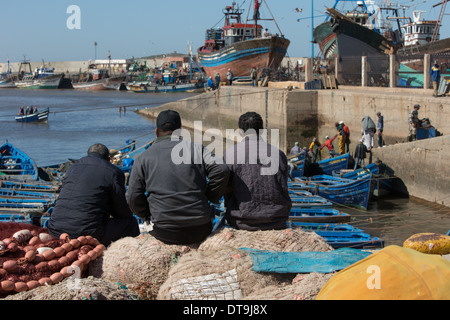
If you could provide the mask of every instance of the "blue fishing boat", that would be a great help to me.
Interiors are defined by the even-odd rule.
[[[25,191],[46,192],[52,192],[54,193],[59,192],[60,186],[59,184],[55,184],[51,182],[41,181],[28,181],[10,180],[12,179],[6,180],[0,180],[0,184],[1,188],[9,188],[17,190]]]
[[[334,205],[331,202],[324,198],[320,196],[315,195],[311,196],[302,196],[290,195],[290,196],[292,203],[292,207],[303,208],[330,208]]]
[[[15,120],[18,122],[43,122],[48,121],[49,112],[49,108],[47,108],[42,111],[36,112],[37,113],[19,115],[15,116]]]
[[[334,170],[335,171],[344,169],[348,169],[349,165],[350,157],[349,153],[343,155],[337,156],[333,158],[328,158],[312,164],[307,156],[303,159],[299,161],[292,173],[292,177],[296,178],[298,177],[319,175],[322,174],[332,175]]]
[[[317,231],[333,231],[338,232],[336,231],[343,232],[362,232],[364,231],[360,229],[353,226],[349,224],[343,223],[326,223],[308,222],[294,221],[290,221],[288,224],[289,227],[298,227],[306,230]]]
[[[329,208],[304,208],[293,206],[290,212],[289,220],[297,222],[299,221],[304,222],[310,222],[321,223],[325,222],[330,223],[340,223],[349,222],[352,217],[348,214],[335,209]]]
[[[7,223],[17,223],[32,224],[33,222],[29,214],[22,214],[15,212],[2,212],[0,215],[0,222]]]
[[[56,195],[52,193],[46,192],[37,192],[29,191],[17,190],[13,188],[0,188],[0,197],[12,197],[33,198],[43,198],[55,200],[56,199]]]
[[[383,197],[391,193],[394,176],[394,171],[379,160],[362,168],[352,171],[345,172],[341,173],[339,171],[333,172],[333,175],[348,179],[372,179],[373,189],[373,196],[379,198]]]
[[[287,226],[294,228],[300,228],[313,231],[317,234],[322,237],[335,249],[344,247],[359,248],[373,248],[384,247],[384,240],[377,237],[373,237],[359,229],[347,224],[312,223],[298,222],[290,222]]]
[[[334,170],[348,169],[350,157],[349,153],[331,158],[329,158],[319,161],[315,164],[310,164],[310,175],[320,175],[318,174],[327,175],[331,175]]]
[[[373,186],[370,177],[367,179],[352,180],[348,179],[340,179],[336,177],[324,175],[320,175],[312,177],[308,180],[302,180],[307,183],[309,188],[308,190],[314,194],[322,197],[337,205],[343,205],[367,210],[367,208],[373,192]]]
[[[38,180],[38,170],[37,166],[33,160],[27,155],[23,152],[7,142],[0,147],[0,178],[2,174],[3,175],[17,179],[21,179]]]

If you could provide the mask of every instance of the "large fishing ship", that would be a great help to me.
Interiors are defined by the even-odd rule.
[[[325,59],[329,59],[331,67],[334,67],[333,59],[339,57],[342,69],[350,73],[358,74],[361,66],[359,57],[364,56],[373,58],[384,57],[389,54],[399,54],[401,64],[410,66],[414,70],[418,70],[424,66],[413,65],[410,61],[417,60],[417,55],[427,53],[432,54],[450,52],[450,39],[440,40],[439,29],[446,2],[439,3],[435,6],[442,5],[441,14],[437,20],[422,20],[420,11],[413,11],[413,19],[399,13],[402,8],[388,1],[377,3],[369,0],[360,1],[336,0],[335,6],[327,9],[327,19],[315,28],[313,34],[314,42],[318,44]],[[380,58],[378,63],[371,66],[374,73],[388,71],[388,61]],[[339,2],[357,2],[357,6],[350,11],[337,10],[336,7]]]
[[[241,16],[244,11],[237,7],[235,2],[232,6],[227,6],[223,11],[225,18],[225,25],[220,29],[208,29],[206,33],[206,39],[204,45],[198,49],[197,53],[198,59],[207,75],[213,77],[219,72],[221,79],[225,79],[229,68],[235,77],[248,77],[253,66],[260,71],[266,68],[275,69],[277,70],[286,54],[290,41],[281,34],[277,35],[268,34],[267,29],[263,31],[263,27],[259,25],[261,1],[254,0],[254,12],[253,19],[254,23],[250,24],[243,21]]]

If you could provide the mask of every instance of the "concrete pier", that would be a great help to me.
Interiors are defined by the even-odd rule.
[[[157,108],[140,109],[138,113],[154,119],[160,111],[168,109],[177,110],[181,115],[184,127],[193,128],[194,121],[202,121],[202,130],[217,129],[226,137],[226,129],[237,129],[239,116],[248,111],[256,111],[262,116],[267,130],[279,129],[279,148],[287,153],[297,140],[302,147],[308,147],[313,137],[318,137],[322,144],[326,135],[333,137],[336,133],[335,122],[343,121],[351,128],[351,154],[361,137],[362,126],[361,119],[367,115],[377,122],[376,111],[384,114],[385,138],[388,147],[375,149],[373,157],[377,157],[395,170],[396,175],[404,182],[403,190],[412,196],[450,206],[450,199],[446,199],[445,195],[450,193],[450,187],[448,179],[449,167],[449,137],[441,137],[409,143],[405,143],[409,128],[408,119],[409,112],[414,104],[420,104],[419,118],[429,118],[432,125],[444,134],[450,133],[450,101],[448,97],[432,97],[432,90],[388,88],[356,87],[341,87],[336,90],[296,90],[286,89],[286,84],[277,83],[278,88],[271,84],[267,87],[233,86],[222,86],[217,90],[179,101],[166,104]],[[337,149],[337,138],[334,144]]]

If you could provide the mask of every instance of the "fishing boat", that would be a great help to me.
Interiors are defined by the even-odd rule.
[[[47,108],[42,111],[41,111],[34,113],[29,114],[17,115],[15,116],[15,120],[18,122],[43,122],[48,121],[49,112],[49,108]]]
[[[0,73],[0,88],[15,88],[16,86],[14,82],[12,80],[9,73]]]
[[[332,158],[323,159],[315,163],[311,163],[307,158],[299,162],[296,169],[293,170],[292,176],[300,178],[304,176],[324,175],[332,175],[333,171],[345,169],[348,169],[349,165],[350,157],[350,153],[345,153],[347,154],[337,156]]]
[[[349,179],[340,179],[336,177],[324,175],[314,176],[308,179],[308,181],[305,177],[303,181],[308,185],[308,190],[314,194],[322,197],[337,205],[342,205],[367,210],[367,208],[373,192],[373,186],[370,177],[366,179],[353,180]]]
[[[313,34],[314,42],[318,44],[322,52],[325,59],[333,59],[337,57],[356,56],[383,55],[394,53],[396,48],[393,42],[386,38],[392,27],[385,27],[386,30],[382,31],[378,23],[382,10],[392,10],[395,16],[399,16],[396,8],[388,6],[384,7],[376,6],[374,1],[367,1],[337,0],[332,8],[326,8],[327,17],[324,22],[314,28]],[[341,12],[336,9],[340,2],[346,2],[357,3],[357,6],[351,10],[346,12]],[[370,9],[368,7],[369,3]]]
[[[59,192],[60,185],[51,182],[41,181],[30,181],[33,179],[27,180],[10,179],[4,180],[1,179],[3,176],[0,175],[0,186],[2,188],[9,188],[17,190],[25,191],[42,192],[51,192],[55,193]]]
[[[348,213],[340,212],[339,210],[331,208],[304,208],[293,206],[290,212],[289,220],[293,222],[300,222],[333,223],[343,223],[351,221],[351,217]]]
[[[373,189],[373,196],[379,199],[386,196],[391,193],[394,176],[394,171],[383,163],[378,160],[377,161],[357,170],[349,170],[345,172],[340,173],[339,171],[333,172],[333,176],[338,176],[342,178],[349,179],[372,179]]]
[[[319,209],[326,208],[330,208],[334,205],[331,202],[324,198],[320,196],[315,195],[311,196],[296,196],[290,195],[290,198],[292,202],[292,207],[295,208],[315,208]]]
[[[125,90],[126,88],[124,82],[124,76],[120,76],[110,77],[108,70],[102,69],[93,69],[92,73],[86,74],[80,74],[77,80],[72,80],[72,85],[73,89],[87,91],[117,90]]]
[[[0,222],[7,223],[17,223],[32,224],[33,222],[31,218],[28,214],[19,213],[15,211],[1,211],[0,218]]]
[[[204,85],[201,83],[186,83],[182,84],[175,84],[163,85],[141,84],[136,85],[132,84],[128,85],[128,90],[137,93],[162,93],[185,92],[201,92],[205,91]]]
[[[318,223],[296,222],[291,221],[287,225],[292,228],[301,228],[305,230],[313,231],[317,234],[325,239],[327,243],[331,245],[335,249],[344,247],[359,248],[375,248],[384,247],[384,240],[377,237],[373,237],[362,230],[354,227],[348,224],[340,223]]]
[[[233,73],[234,77],[244,77],[249,76],[250,70],[254,67],[260,71],[266,68],[277,70],[280,65],[287,52],[290,41],[284,37],[280,31],[281,36],[277,35],[273,35],[263,34],[263,27],[257,23],[260,19],[260,11],[261,1],[255,0],[254,5],[253,23],[251,24],[243,21],[242,16],[244,10],[237,7],[235,2],[231,6],[227,6],[223,11],[225,22],[224,26],[220,29],[209,29],[206,33],[206,37],[204,45],[197,50],[198,59],[207,75],[213,78],[218,72],[222,80],[226,79],[226,75],[229,68]]]
[[[64,74],[55,72],[55,68],[50,68],[43,66],[36,68],[32,73],[31,65],[28,61],[24,60],[20,65],[18,74],[18,78],[15,82],[16,88],[35,89],[57,89],[62,81]],[[28,73],[25,70],[28,66]]]
[[[37,166],[33,160],[27,155],[23,152],[6,141],[7,142],[0,147],[0,177],[12,177],[16,179],[21,179],[38,180],[38,170]]]

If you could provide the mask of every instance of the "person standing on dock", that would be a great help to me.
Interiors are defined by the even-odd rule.
[[[378,118],[377,127],[377,137],[378,147],[382,147],[384,144],[383,138],[384,120],[384,116],[381,115],[381,112],[377,112],[376,114]]]
[[[345,142],[344,140],[345,150],[346,150],[345,153],[349,153],[350,151],[349,147],[350,143],[350,132],[349,127],[343,122],[345,121],[341,121],[341,124],[343,128],[343,130],[345,134]]]
[[[364,167],[364,162],[366,157],[366,153],[368,152],[366,145],[364,143],[364,138],[360,138],[360,143],[356,146],[354,155],[355,159],[354,171],[355,170],[356,170],[358,166],[359,163],[361,167]]]
[[[288,175],[288,163],[286,155],[282,151],[263,140],[260,134],[263,129],[263,120],[257,112],[248,112],[240,116],[238,123],[239,131],[243,137],[242,141],[227,149],[224,154],[224,158],[230,170],[230,177],[227,191],[224,197],[226,210],[225,217],[230,226],[234,228],[251,231],[285,229],[292,205],[287,185]]]
[[[226,77],[227,77],[228,85],[231,86],[232,84],[233,78],[234,76],[231,70],[232,69],[228,69]]]
[[[416,136],[417,128],[421,127],[421,122],[418,117],[418,112],[421,106],[419,104],[415,104],[413,108],[410,112],[408,122],[409,120],[409,132],[408,141],[412,141],[416,140]]]
[[[339,152],[341,155],[345,154],[345,146],[346,138],[345,133],[343,129],[343,121],[339,122],[341,123],[335,123],[336,128],[338,132],[338,140]]]
[[[252,81],[252,85],[255,87],[259,86],[258,85],[257,80],[257,71],[255,66],[251,68],[250,76]]]
[[[157,138],[151,146],[136,158],[130,174],[128,190],[126,195],[129,206],[135,214],[145,220],[150,220],[154,228],[149,232],[155,238],[167,244],[180,244],[184,245],[198,243],[204,240],[212,231],[212,220],[215,212],[209,203],[217,203],[223,195],[227,186],[229,175],[228,166],[200,143],[194,143],[187,139],[182,139],[177,135],[182,135],[181,126],[181,119],[178,112],[171,110],[166,110],[159,113],[156,120],[156,134]]]
[[[137,220],[133,215],[125,199],[125,180],[124,173],[116,166],[110,163],[110,154],[108,148],[102,144],[95,144],[88,148],[88,155],[71,164],[64,177],[59,195],[52,213],[48,222],[48,228],[51,235],[57,238],[63,233],[67,233],[72,238],[89,235],[93,236],[101,243],[107,246],[112,242],[127,236],[135,237],[140,234],[139,226]]]
[[[367,152],[370,154],[369,157],[369,164],[372,163],[372,149],[374,145],[374,137],[376,130],[376,126],[374,122],[371,118],[370,116],[365,116],[362,120],[362,131],[364,142],[367,148]]]
[[[440,66],[439,66],[437,61],[436,60],[430,71],[430,74],[432,78],[433,88],[433,96],[436,97],[438,96],[438,88],[440,80]]]
[[[215,78],[215,84],[216,88],[219,88],[221,80],[219,72],[217,72]]]

